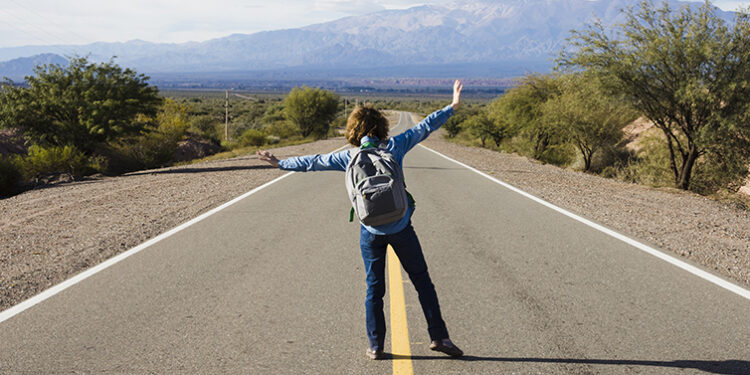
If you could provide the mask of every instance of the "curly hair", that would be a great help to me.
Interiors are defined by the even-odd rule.
[[[360,146],[360,140],[365,136],[376,137],[381,140],[385,140],[388,137],[389,125],[388,121],[379,110],[375,109],[370,103],[363,106],[357,106],[352,112],[348,118],[345,135],[350,144],[356,146]]]

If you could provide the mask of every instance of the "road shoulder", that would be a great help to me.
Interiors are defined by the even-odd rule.
[[[741,209],[687,192],[655,189],[546,165],[521,156],[465,146],[446,141],[440,130],[425,141],[424,145],[475,168],[544,200],[624,234],[663,250],[674,253],[691,263],[698,264],[746,287],[750,285],[750,211]]]
[[[281,170],[269,168],[253,154],[235,158],[132,173],[123,176],[83,181],[30,191],[0,201],[0,262],[4,271],[0,275],[0,310],[4,310],[84,270],[108,259],[284,174]],[[308,154],[329,152],[345,144],[343,137],[271,150],[280,158]]]

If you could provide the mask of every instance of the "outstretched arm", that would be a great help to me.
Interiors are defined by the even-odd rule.
[[[261,158],[259,159],[268,163],[272,166],[278,168],[279,166],[279,159],[277,159],[274,155],[267,151],[259,150],[255,153]]]
[[[281,160],[278,159],[272,154],[267,151],[259,150],[257,153],[262,160],[275,167],[285,170],[304,172],[332,170],[345,171],[350,157],[348,150],[325,154],[317,154],[293,157]]]
[[[451,107],[455,110],[460,104],[460,98],[463,87],[463,86],[460,80],[456,80],[454,83],[453,94],[453,100],[451,104]]]
[[[460,105],[460,99],[463,86],[460,80],[456,80],[454,83],[453,98],[452,103],[440,110],[434,112],[426,117],[419,124],[392,138],[397,145],[397,149],[402,150],[404,154],[410,150],[420,142],[427,138],[429,134],[441,127],[453,114],[454,110]]]

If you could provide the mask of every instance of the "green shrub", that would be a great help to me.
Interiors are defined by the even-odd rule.
[[[637,152],[635,157],[625,163],[602,170],[602,175],[607,176],[612,175],[621,180],[655,187],[674,186],[674,176],[669,167],[669,162],[670,158],[669,151],[661,137],[657,135],[651,135],[646,137],[641,141],[642,149]]]
[[[128,142],[134,138],[129,138],[119,142],[109,144],[100,148],[97,152],[96,160],[91,161],[91,165],[94,170],[107,175],[117,175],[137,170],[140,168],[140,163],[134,159],[130,150],[132,145]]]
[[[0,156],[0,197],[8,196],[16,194],[21,177],[21,173],[16,165],[11,159]]]
[[[228,132],[228,136],[230,140],[235,141],[241,143],[240,139],[245,132],[252,129],[258,130],[261,124],[244,122],[236,120],[233,120],[229,125]],[[221,130],[223,133],[224,129],[222,125]]]
[[[163,104],[156,117],[156,131],[160,133],[165,137],[179,141],[185,136],[190,125],[189,116],[189,108],[185,105],[178,103],[171,99],[166,99]],[[146,129],[152,131],[154,129]]]
[[[144,169],[148,169],[162,167],[171,163],[178,146],[179,139],[168,134],[156,132],[156,133],[145,134],[136,145],[136,158],[142,165]]]
[[[545,148],[537,158],[541,162],[563,167],[569,165],[574,162],[577,154],[574,146],[566,143],[561,143],[555,144],[553,143]]]
[[[594,154],[592,160],[590,172],[602,174],[604,170],[612,166],[621,165],[633,158],[634,154],[625,148],[624,145],[619,144],[614,146],[604,148]]]
[[[266,124],[273,124],[279,122],[286,122],[286,119],[284,115],[284,107],[283,103],[273,103],[268,106],[265,110],[263,115],[260,119],[260,122]],[[291,123],[290,125],[294,127]]]
[[[42,177],[61,173],[70,174],[74,179],[83,176],[88,167],[88,160],[86,156],[74,146],[54,146],[46,148],[37,145],[33,145],[28,149],[28,153],[25,157],[17,156],[17,163],[20,168],[23,175],[27,180],[37,180]]]
[[[745,179],[748,174],[748,160],[740,155],[733,153],[731,149],[727,149],[720,153],[709,153],[697,162],[690,187],[690,190],[703,195],[708,195],[716,193],[723,190],[731,191],[735,191],[744,185]]]
[[[592,163],[596,154],[612,148],[623,138],[622,128],[637,118],[636,114],[630,107],[623,103],[623,99],[618,96],[608,95],[602,84],[596,77],[589,74],[567,74],[558,78],[559,94],[549,98],[541,105],[542,121],[553,126],[553,130],[565,143],[569,143],[575,146],[580,154],[583,164],[580,169],[584,171],[594,171]]]
[[[224,124],[223,124],[212,116],[208,115],[199,115],[193,117],[190,121],[190,130],[204,137],[212,140],[219,141],[223,138],[223,134]]]
[[[464,117],[452,116],[442,127],[446,132],[445,136],[448,138],[454,138],[462,129],[462,122],[467,119]]]
[[[178,147],[178,142],[183,138],[178,134],[167,134],[157,131],[152,131],[138,136],[128,137],[116,142],[111,143],[98,152],[99,156],[97,160],[92,161],[92,167],[100,172],[108,174],[120,174],[138,170],[158,168],[171,164]]]
[[[240,147],[257,146],[263,146],[266,142],[266,134],[259,130],[253,129],[249,129],[242,133],[239,142]]]
[[[38,144],[59,146],[74,145],[80,150],[90,154],[100,143],[112,142],[123,136],[138,134],[143,128],[143,123],[135,120],[141,115],[154,116],[162,101],[157,88],[148,84],[148,77],[127,68],[120,67],[112,61],[101,63],[89,63],[86,57],[72,57],[66,66],[53,65],[40,65],[35,67],[33,75],[25,77],[25,85],[4,85],[0,93],[0,127],[11,127],[20,129],[29,139]]]
[[[331,91],[303,86],[293,88],[284,100],[284,114],[286,119],[290,122],[296,125],[303,137],[313,136],[318,139],[326,137],[331,123],[335,118],[339,110],[339,96]]]
[[[109,169],[109,160],[106,156],[102,155],[96,155],[89,158],[89,164],[90,168],[97,172],[102,173],[108,173]]]
[[[621,172],[620,172],[622,168],[622,163],[615,163],[613,164],[608,166],[602,169],[599,173],[600,176],[607,178],[618,178]]]
[[[264,129],[268,134],[276,136],[282,139],[286,139],[291,138],[299,134],[297,127],[290,123],[281,119],[280,121],[274,121]]]
[[[166,99],[155,117],[143,119],[148,125],[140,135],[123,138],[109,144],[106,150],[99,152],[103,158],[97,160],[96,165],[92,164],[93,168],[105,173],[118,174],[137,170],[158,168],[166,166],[172,163],[180,141],[184,139],[191,125],[189,113],[190,109],[188,106],[170,99]]]
[[[535,159],[546,164],[552,164],[558,166],[565,167],[575,162],[577,155],[576,149],[572,144],[564,142],[555,135],[551,136],[539,133],[532,137],[529,133],[523,133],[508,138],[502,141],[498,149],[510,153],[516,153],[520,155]]]

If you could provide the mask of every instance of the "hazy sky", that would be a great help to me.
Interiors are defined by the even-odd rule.
[[[235,33],[249,33],[286,28],[292,28],[385,9],[402,9],[417,5],[442,3],[446,0],[286,0],[140,0],[118,1],[86,0],[67,1],[55,0],[0,0],[0,47],[58,44],[84,44],[97,41],[114,42],[138,39],[154,42],[173,42],[202,41]],[[739,6],[749,6],[750,1],[717,1],[714,4],[725,10],[734,10]]]

